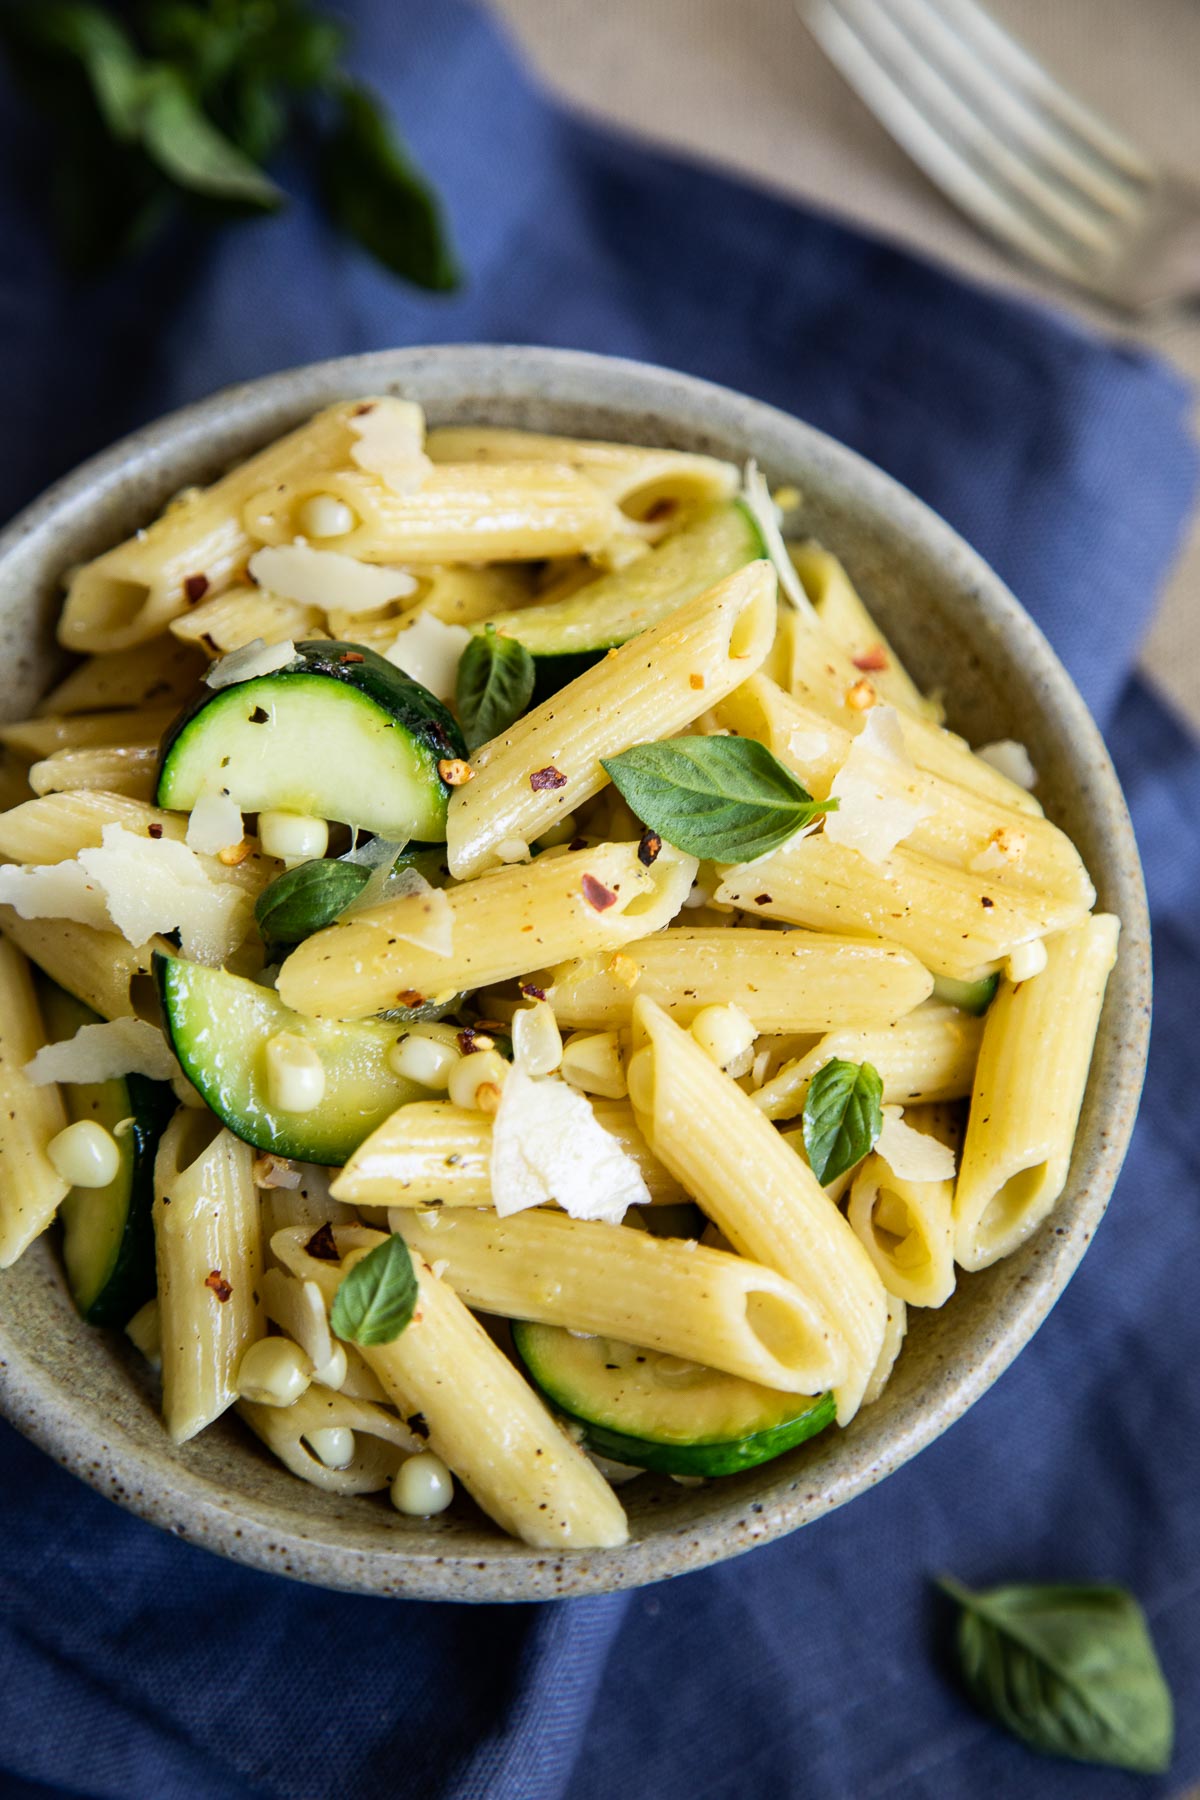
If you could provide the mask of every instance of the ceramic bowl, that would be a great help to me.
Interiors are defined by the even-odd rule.
[[[1146,1055],[1150,990],[1148,926],[1138,855],[1122,795],[1095,724],[1045,639],[998,579],[950,528],[889,477],[797,419],[732,392],[667,370],[578,353],[498,346],[393,351],[313,365],[225,391],[131,436],[56,486],[0,536],[0,704],[8,718],[28,713],[60,663],[52,632],[63,572],[144,525],[179,487],[206,481],[329,402],[366,393],[397,392],[421,401],[433,423],[474,422],[681,447],[737,460],[755,454],[773,484],[793,483],[803,494],[802,527],[838,553],[919,682],[948,695],[949,723],[978,743],[1012,735],[1029,745],[1047,812],[1074,838],[1099,888],[1099,904],[1123,918],[1121,956],[1109,987],[1067,1190],[1052,1218],[1016,1255],[961,1283],[942,1311],[910,1313],[908,1341],[884,1396],[851,1424],[754,1471],[693,1489],[648,1476],[625,1488],[632,1537],[624,1548],[558,1556],[508,1540],[465,1500],[431,1522],[403,1520],[381,1496],[340,1500],[290,1477],[232,1417],[176,1450],[162,1433],[151,1379],[122,1337],[89,1329],[75,1316],[49,1236],[0,1279],[0,1409],[45,1451],[119,1504],[199,1545],[260,1568],[329,1587],[457,1601],[527,1601],[632,1587],[723,1560],[805,1525],[879,1482],[953,1424],[997,1379],[1039,1328],[1077,1266],[1105,1210],[1132,1128]]]

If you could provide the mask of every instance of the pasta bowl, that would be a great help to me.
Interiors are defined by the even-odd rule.
[[[1050,1220],[1010,1257],[963,1279],[948,1306],[912,1315],[905,1351],[882,1397],[842,1431],[828,1433],[759,1468],[696,1487],[648,1474],[624,1489],[631,1539],[620,1548],[555,1555],[505,1538],[467,1501],[426,1522],[399,1517],[384,1500],[341,1499],[288,1477],[234,1418],[179,1449],[163,1433],[146,1367],[119,1336],[92,1330],[77,1317],[48,1238],[0,1278],[0,1408],[31,1440],[98,1489],[157,1525],[236,1560],[320,1585],[381,1594],[466,1601],[527,1601],[627,1588],[721,1561],[811,1522],[880,1481],[944,1431],[987,1390],[1037,1330],[1077,1266],[1104,1212],[1132,1129],[1146,1056],[1150,989],[1148,921],[1136,846],[1119,787],[1095,724],[1045,639],[1000,581],[947,525],[882,472],[799,421],[727,390],[666,370],[576,352],[466,346],[385,352],[313,365],[226,391],[133,435],[56,486],[0,535],[0,703],[7,718],[29,713],[59,667],[53,631],[63,572],[137,530],[182,486],[204,482],[334,400],[390,391],[422,402],[432,424],[479,423],[696,450],[739,461],[754,455],[771,481],[801,491],[800,529],[836,551],[917,680],[948,695],[948,723],[976,743],[1012,736],[1029,746],[1046,812],[1071,835],[1096,881],[1100,907],[1122,918],[1121,954],[1109,987],[1065,1194]]]

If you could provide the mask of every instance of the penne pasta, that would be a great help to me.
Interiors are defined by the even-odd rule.
[[[423,921],[420,895],[365,910],[305,940],[281,967],[276,988],[285,1005],[310,1016],[358,1018],[398,1005],[416,1005],[415,995],[432,998],[507,980],[545,962],[597,948],[613,949],[666,923],[678,910],[691,886],[696,861],[665,849],[650,868],[640,862],[637,843],[610,843],[525,865],[513,865],[446,891],[452,922],[448,954],[412,942]]]
[[[832,1344],[846,1351],[845,1373],[834,1382],[840,1423],[847,1423],[857,1410],[883,1341],[886,1316],[884,1289],[863,1248],[805,1163],[782,1139],[748,1097],[710,1061],[705,1052],[651,1000],[634,1003],[634,1054],[628,1070],[630,1096],[638,1122],[653,1148],[739,1253],[780,1272],[823,1311]]]
[[[509,1532],[532,1545],[549,1549],[603,1547],[624,1543],[628,1530],[623,1508],[601,1475],[555,1422],[546,1408],[448,1285],[438,1279],[420,1256],[412,1257],[419,1288],[416,1310],[407,1329],[389,1344],[362,1347],[361,1355],[404,1417],[419,1411],[429,1431],[425,1445],[445,1462],[488,1515]],[[385,1239],[377,1232],[362,1229],[336,1234],[344,1258],[340,1264],[307,1256],[299,1233],[280,1232],[271,1247],[292,1273],[317,1282],[329,1306],[348,1267]]]
[[[206,665],[204,657],[190,646],[166,634],[129,649],[88,656],[39,702],[35,716],[60,716],[114,709],[132,709],[138,712],[147,707],[180,706],[191,697]]]
[[[146,802],[151,802],[155,790],[158,755],[157,745],[100,747],[59,751],[30,766],[27,784],[38,797],[60,792],[100,791]]]
[[[952,1207],[953,1181],[915,1182],[895,1176],[882,1156],[873,1153],[861,1164],[851,1183],[847,1218],[888,1290],[911,1306],[941,1307],[955,1290]]]
[[[933,1001],[921,1005],[891,1027],[835,1030],[822,1037],[816,1045],[782,1067],[751,1096],[756,1106],[771,1120],[795,1118],[802,1112],[809,1082],[816,1070],[835,1058],[874,1065],[883,1080],[883,1103],[907,1105],[960,1099],[971,1092],[984,1022],[953,1006]]]
[[[464,1207],[488,1205],[491,1201],[490,1163],[493,1125],[489,1115],[444,1101],[415,1101],[399,1109],[355,1151],[332,1186],[336,1199],[358,1205],[393,1207],[427,1206]],[[654,1202],[677,1203],[686,1197],[677,1182],[651,1152],[626,1100],[592,1099],[597,1122],[617,1139],[623,1151],[633,1158]]]
[[[940,722],[941,707],[924,696],[903,666],[897,654],[878,627],[838,559],[813,541],[789,545],[790,557],[825,632],[846,653],[858,671],[868,674],[879,699],[919,716]]]
[[[600,761],[647,739],[675,734],[752,674],[769,647],[774,628],[776,580],[770,563],[753,562],[611,653],[475,754],[473,779],[453,792],[446,825],[451,873],[463,880],[511,858],[510,845],[523,849],[609,783]]]
[[[156,950],[170,954],[173,946],[160,937],[136,949],[118,934],[65,919],[22,919],[10,906],[0,906],[0,933],[57,984],[106,1020],[137,1016],[154,1022],[158,1017],[150,955]]]
[[[838,1378],[842,1361],[818,1304],[776,1273],[742,1257],[698,1245],[694,1240],[663,1237],[617,1225],[582,1221],[539,1209],[500,1219],[493,1212],[462,1209],[435,1215],[398,1207],[389,1221],[470,1307],[489,1313],[558,1325],[650,1349],[726,1372],[771,1388],[820,1394]]]
[[[35,1086],[25,1074],[25,1067],[46,1040],[29,967],[15,944],[0,940],[0,1104],[7,1123],[0,1137],[0,1268],[8,1268],[49,1224],[69,1188],[47,1157],[47,1146],[68,1121],[57,1085]]]
[[[100,747],[139,745],[156,748],[161,737],[176,715],[177,708],[145,708],[41,717],[0,726],[0,744],[31,762],[41,760],[61,751]]]
[[[587,476],[633,517],[640,520],[670,507],[728,498],[736,492],[741,475],[735,465],[705,455],[503,429],[476,427],[442,427],[427,434],[426,452],[435,463],[479,462],[484,463],[550,462],[567,466]]]
[[[801,931],[766,931],[677,925],[652,937],[639,939],[616,952],[574,959],[552,968],[540,982],[561,1026],[601,1028],[628,1024],[633,1001],[643,995],[657,1001],[679,1024],[688,1024],[702,1008],[715,1004],[738,1005],[761,1033],[820,1033],[847,1022],[891,1024],[928,997],[933,980],[912,955],[887,943]]]
[[[182,643],[193,645],[209,657],[225,654],[261,638],[268,645],[325,636],[323,611],[318,607],[284,599],[257,587],[240,584],[195,606],[171,622],[170,633]]]
[[[188,1441],[236,1401],[238,1366],[247,1347],[265,1333],[265,1316],[261,1299],[262,1261],[258,1199],[252,1176],[253,1151],[205,1113],[186,1106],[178,1111],[160,1142],[155,1167],[154,1224],[162,1346],[163,1413],[168,1432],[176,1444]]]
[[[1050,1212],[1064,1189],[1108,976],[1116,959],[1119,923],[1112,915],[1098,914],[1046,940],[1047,967],[1033,979],[1014,984],[1004,980],[986,1016],[954,1202],[955,1259],[967,1270],[981,1269],[1014,1250]]]

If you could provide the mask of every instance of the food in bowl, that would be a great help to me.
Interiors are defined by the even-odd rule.
[[[0,1138],[0,1263],[9,1264],[61,1213],[66,1279],[85,1319],[127,1332],[161,1367],[165,1429],[182,1444],[232,1406],[291,1471],[339,1495],[388,1490],[399,1512],[430,1517],[463,1485],[498,1525],[536,1547],[614,1546],[627,1535],[618,1489],[644,1469],[707,1482],[769,1460],[873,1403],[901,1352],[907,1308],[951,1304],[959,1269],[981,1269],[1026,1241],[1062,1193],[1117,932],[1069,839],[1042,814],[1020,746],[967,747],[912,681],[828,547],[783,540],[779,508],[756,473],[702,455],[466,426],[429,431],[411,403],[372,397],[331,407],[70,577],[59,636],[82,659],[28,720],[1,728],[10,804],[0,819],[7,1126]]]

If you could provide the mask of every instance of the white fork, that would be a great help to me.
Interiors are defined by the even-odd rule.
[[[961,209],[1002,242],[1044,268],[1119,307],[1136,312],[1200,296],[1200,182],[1157,168],[1112,126],[1073,97],[974,0],[796,0],[801,16],[835,66],[911,158]]]

